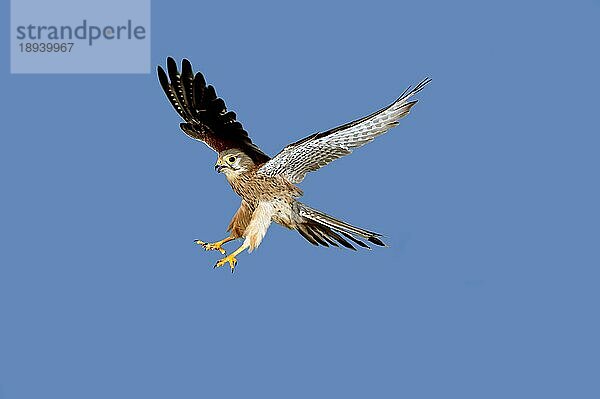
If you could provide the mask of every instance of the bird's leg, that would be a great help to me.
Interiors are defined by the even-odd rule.
[[[230,236],[228,237],[227,237],[222,240],[212,243],[207,243],[200,240],[195,240],[194,242],[199,245],[203,246],[206,251],[215,250],[219,251],[222,254],[226,254],[226,250],[222,248],[222,245],[230,241],[235,240],[235,238],[231,236]]]
[[[224,265],[225,263],[229,263],[232,272],[232,274],[237,263],[237,259],[235,257],[240,253],[249,247],[251,245],[245,241],[241,246],[232,253],[224,258],[220,260],[215,264],[214,268],[220,267]]]

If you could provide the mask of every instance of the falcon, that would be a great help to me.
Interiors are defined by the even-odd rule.
[[[218,154],[215,166],[215,171],[223,174],[235,193],[241,197],[241,205],[228,225],[226,238],[212,243],[194,240],[207,251],[215,250],[226,256],[223,245],[237,239],[243,239],[242,243],[235,251],[216,262],[215,268],[228,264],[233,272],[237,262],[236,257],[247,248],[250,253],[259,246],[272,222],[296,231],[310,243],[317,246],[341,246],[354,250],[356,246],[371,249],[364,241],[380,246],[386,246],[380,239],[381,234],[350,224],[311,207],[299,201],[304,192],[296,185],[303,181],[307,173],[314,171],[366,144],[398,124],[399,120],[408,114],[417,101],[411,98],[425,87],[432,79],[426,78],[414,87],[406,89],[399,98],[390,105],[362,118],[324,132],[318,132],[288,145],[271,159],[253,143],[234,112],[228,111],[223,100],[218,97],[212,85],[207,85],[204,76],[199,72],[194,74],[191,64],[187,59],[183,59],[180,72],[174,58],[168,57],[166,71],[159,65],[157,71],[160,84],[171,104],[184,121],[179,125],[184,133],[193,139],[203,142]]]

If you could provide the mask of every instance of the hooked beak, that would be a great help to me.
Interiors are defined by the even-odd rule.
[[[221,173],[223,169],[224,167],[225,169],[225,166],[217,164],[215,166],[215,170],[217,173]]]

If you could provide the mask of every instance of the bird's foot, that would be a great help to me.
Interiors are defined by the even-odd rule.
[[[235,254],[231,254],[220,260],[215,264],[214,268],[217,268],[222,266],[228,262],[232,273],[234,272],[234,269],[237,263],[237,261],[234,255]]]
[[[226,254],[226,250],[222,247],[225,241],[224,240],[213,243],[207,243],[200,240],[195,240],[194,242],[199,245],[200,245],[207,251],[215,250],[219,251],[222,255]]]

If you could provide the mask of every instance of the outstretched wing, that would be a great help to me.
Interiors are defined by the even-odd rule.
[[[281,175],[287,178],[291,183],[300,183],[308,172],[314,171],[341,157],[350,154],[353,149],[363,146],[396,125],[402,117],[408,114],[412,106],[417,103],[417,100],[407,101],[414,95],[423,89],[432,79],[426,78],[411,90],[410,87],[391,105],[363,118],[321,133],[316,133],[301,140],[287,146],[272,159],[260,168],[259,172],[272,176]]]
[[[194,75],[191,64],[187,59],[183,59],[181,73],[179,73],[176,62],[170,56],[167,60],[167,75],[161,66],[158,66],[158,77],[161,85],[171,104],[186,122],[180,124],[181,129],[190,137],[203,142],[217,152],[233,148],[241,150],[253,159],[256,164],[261,164],[268,161],[270,157],[263,153],[250,139],[247,132],[243,128],[240,122],[236,121],[236,114],[231,111],[227,112],[224,101],[217,97],[214,87],[210,85],[207,86],[203,75],[199,72]]]

